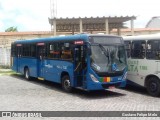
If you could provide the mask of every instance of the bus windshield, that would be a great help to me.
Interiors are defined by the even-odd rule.
[[[120,45],[103,45],[99,44],[97,45],[92,45],[91,48],[92,53],[91,58],[91,65],[94,70],[98,72],[106,72],[121,71],[125,69],[126,65],[126,61],[125,50],[124,46]],[[112,66],[114,63],[114,69]]]

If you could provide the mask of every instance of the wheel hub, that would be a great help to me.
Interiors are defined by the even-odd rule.
[[[65,86],[65,88],[69,88],[70,86],[70,81],[69,80],[65,80],[64,84]]]
[[[150,86],[151,91],[153,92],[157,90],[157,84],[153,82],[152,82]]]
[[[29,79],[29,71],[27,69],[25,72],[25,78],[28,79]]]

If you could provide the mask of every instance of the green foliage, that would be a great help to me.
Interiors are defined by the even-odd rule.
[[[18,32],[18,31],[17,27],[12,27],[14,26],[8,28],[4,31],[7,32]]]
[[[8,65],[0,65],[0,69],[9,69],[12,68]]]

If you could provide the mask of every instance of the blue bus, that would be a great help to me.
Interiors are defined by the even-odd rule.
[[[38,78],[40,80],[46,80],[58,83],[60,83],[65,91],[71,92],[73,88],[77,88],[89,91],[94,90],[102,90],[115,87],[125,87],[126,83],[127,65],[126,61],[126,57],[124,43],[122,38],[118,36],[105,35],[101,35],[77,34],[78,35],[62,36],[52,37],[48,38],[44,38],[29,40],[19,40],[12,43],[11,48],[12,69],[17,72],[24,74],[25,78],[29,79],[32,77]]]

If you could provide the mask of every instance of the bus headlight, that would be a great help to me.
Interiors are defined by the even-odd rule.
[[[127,72],[126,71],[123,77],[123,80],[126,80],[127,76]]]
[[[92,80],[92,81],[97,82],[99,82],[97,78],[92,74],[90,74],[90,76]]]

